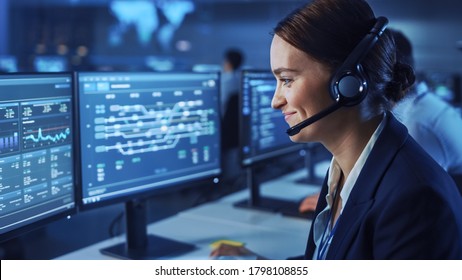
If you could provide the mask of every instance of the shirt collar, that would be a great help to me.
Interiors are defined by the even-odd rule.
[[[346,179],[344,184],[340,193],[340,197],[342,202],[341,212],[342,212],[346,204],[350,194],[359,175],[371,151],[383,129],[386,123],[386,115],[384,115],[381,122],[372,135],[352,169],[350,173]],[[333,194],[334,194],[341,176],[342,172],[338,163],[334,157],[333,157],[330,165],[328,177],[328,181],[329,190],[326,196],[326,200],[328,204],[328,208],[332,207],[333,199]]]

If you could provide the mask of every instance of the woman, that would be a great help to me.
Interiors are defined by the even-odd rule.
[[[324,182],[309,235],[304,259],[462,259],[462,199],[449,175],[409,136],[405,127],[397,121],[389,110],[393,104],[401,99],[414,80],[414,74],[411,67],[396,62],[394,41],[386,28],[386,21],[382,18],[376,19],[368,4],[361,0],[315,0],[289,15],[276,26],[271,47],[271,68],[278,81],[272,104],[274,108],[281,110],[290,128],[288,132],[293,142],[320,142],[332,153],[333,157],[328,174]],[[232,254],[253,254],[243,247],[222,246],[212,252],[212,256]]]

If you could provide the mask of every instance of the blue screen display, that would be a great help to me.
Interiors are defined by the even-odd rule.
[[[22,228],[63,213],[75,208],[74,187],[73,118],[73,105],[72,74],[34,74],[6,75],[0,76],[0,234],[6,234],[14,230]]]
[[[124,200],[149,191],[170,186],[175,187],[196,179],[217,176],[220,172],[220,129],[219,102],[219,73],[154,73],[78,73],[79,94],[81,163],[82,183],[82,201],[84,205],[107,201]]]
[[[18,65],[16,57],[12,56],[4,55],[0,55],[0,72],[17,72],[18,70]]]
[[[68,67],[69,68],[67,59],[63,56],[38,56],[34,58],[34,70],[38,72],[59,72],[68,71]]]

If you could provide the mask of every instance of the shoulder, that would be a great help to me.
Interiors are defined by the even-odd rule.
[[[366,220],[375,221],[370,226],[373,230],[379,258],[420,259],[435,259],[458,258],[462,256],[462,211],[462,199],[456,186],[446,173],[432,164],[420,164],[416,166],[408,165],[414,161],[409,161],[406,155],[399,154],[397,158],[398,163],[385,175],[377,191],[373,205]]]
[[[439,208],[451,211],[454,216],[458,216],[459,223],[462,221],[462,212],[456,209],[462,209],[462,198],[454,182],[445,170],[415,142],[412,138],[408,138],[395,157],[389,166],[389,170],[384,175],[381,185],[378,189],[378,196],[383,195],[384,205],[388,205],[391,207],[405,208],[420,209],[419,211],[431,209],[435,210]]]
[[[451,195],[457,195],[457,188],[451,178],[443,168],[427,153],[423,149],[413,138],[408,137],[400,148],[396,152],[396,153],[389,163],[386,171],[383,175],[380,186],[377,190],[377,196],[383,195],[387,199],[395,196],[397,200],[401,196],[403,200],[410,199],[414,199],[420,197],[431,200],[434,197],[440,197],[447,201]],[[459,195],[459,201],[461,200]]]

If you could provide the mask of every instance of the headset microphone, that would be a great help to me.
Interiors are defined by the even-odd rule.
[[[332,99],[336,101],[334,104],[326,108],[320,112],[288,129],[286,132],[289,136],[297,135],[301,130],[331,113],[344,106],[348,107],[359,104],[365,97],[367,93],[368,87],[366,76],[361,65],[361,61],[375,44],[386,28],[388,23],[388,19],[384,17],[378,17],[375,24],[372,28],[353,50],[340,67],[339,67],[331,78],[329,85],[329,91]]]
[[[298,134],[301,130],[302,129],[308,126],[322,118],[333,112],[338,109],[342,106],[340,102],[337,102],[332,105],[328,107],[320,112],[305,120],[289,128],[286,132],[289,136],[292,136]]]

